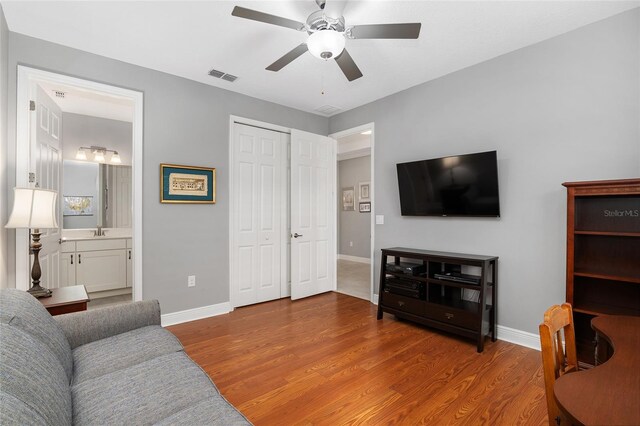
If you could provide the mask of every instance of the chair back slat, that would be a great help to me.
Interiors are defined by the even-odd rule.
[[[575,344],[575,332],[571,305],[566,303],[560,305],[554,305],[545,312],[543,322],[539,327],[545,384],[545,389],[549,419],[550,424],[559,424],[559,410],[555,402],[553,391],[555,381],[559,376],[578,370],[577,355]]]

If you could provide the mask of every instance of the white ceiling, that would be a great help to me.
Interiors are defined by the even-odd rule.
[[[132,122],[133,118],[133,101],[108,94],[91,91],[67,85],[40,82],[39,84],[42,88],[60,108],[64,112],[79,114],[121,121]],[[56,96],[56,92],[64,92],[64,97]]]
[[[348,83],[334,61],[323,62],[307,53],[276,73],[263,69],[306,39],[306,33],[231,16],[232,8],[237,5],[301,21],[318,8],[313,0],[293,1],[134,1],[118,2],[94,1],[3,1],[2,4],[10,30],[104,56],[135,64],[321,115],[316,109],[328,105],[347,110],[469,66],[603,19],[640,5],[640,1],[371,1],[349,1],[343,11],[347,25],[378,23],[421,22],[422,28],[419,40],[347,40],[347,49],[364,74],[362,78]],[[238,76],[234,83],[208,76],[207,72],[213,68]]]

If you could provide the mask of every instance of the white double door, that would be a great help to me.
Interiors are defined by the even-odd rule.
[[[233,151],[231,257],[231,289],[233,306],[237,307],[290,296],[295,299],[333,290],[335,284],[335,254],[333,205],[335,180],[335,141],[326,137],[292,129],[291,134],[234,123]]]

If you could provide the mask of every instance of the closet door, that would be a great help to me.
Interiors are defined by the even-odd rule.
[[[234,191],[232,211],[234,216],[232,234],[232,298],[234,307],[242,306],[280,298],[282,266],[281,257],[283,240],[282,235],[282,215],[287,213],[282,208],[283,196],[286,192],[286,171],[282,167],[282,155],[286,154],[286,148],[289,136],[282,133],[245,125],[234,124],[234,171],[232,192]]]
[[[335,219],[335,197],[336,155],[335,151],[336,141],[327,137],[292,129],[291,140],[291,295],[292,300],[334,290],[336,285],[335,272]]]

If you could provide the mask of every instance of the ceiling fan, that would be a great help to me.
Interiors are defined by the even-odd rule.
[[[266,70],[277,72],[307,51],[317,58],[326,60],[334,59],[348,80],[352,81],[364,76],[348,52],[345,48],[346,39],[418,39],[422,23],[371,24],[367,25],[346,26],[340,6],[344,7],[344,1],[330,1],[330,5],[336,5],[336,7],[325,11],[326,0],[315,0],[321,9],[309,15],[305,23],[282,17],[238,6],[233,7],[232,16],[238,17],[280,26],[309,33],[307,41],[296,47],[267,67]]]

